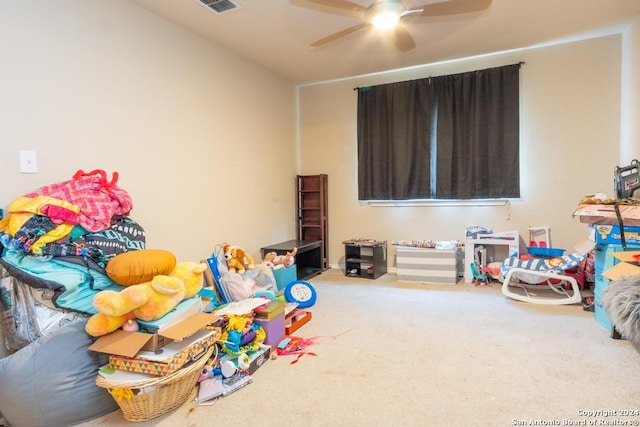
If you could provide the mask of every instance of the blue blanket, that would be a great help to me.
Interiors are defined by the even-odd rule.
[[[106,275],[81,263],[63,261],[55,258],[47,259],[21,254],[12,250],[5,250],[0,261],[10,274],[27,284],[37,288],[45,288],[54,290],[56,295],[53,300],[57,307],[83,313],[92,314],[96,313],[92,303],[94,295],[105,288],[121,292],[122,287],[114,282]]]

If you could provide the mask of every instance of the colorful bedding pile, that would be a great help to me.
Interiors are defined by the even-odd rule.
[[[117,185],[118,175],[115,171],[110,182],[102,169],[86,172],[79,169],[70,180],[46,186],[18,198],[8,205],[6,216],[0,220],[0,241],[2,248],[0,263],[10,274],[30,286],[36,288],[53,290],[54,294],[52,300],[56,307],[87,314],[95,314],[92,304],[93,295],[103,289],[120,289],[105,273],[104,268],[109,260],[121,253],[146,248],[146,239],[144,229],[129,217],[133,204],[128,193]]]

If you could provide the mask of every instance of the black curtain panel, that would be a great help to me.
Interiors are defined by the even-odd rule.
[[[430,162],[431,140],[431,107],[430,92],[428,80],[423,79],[358,89],[358,188],[360,200],[402,200],[427,197],[431,192],[430,178],[431,170]]]
[[[432,78],[431,80],[437,112],[436,199],[519,198],[519,65],[514,65]]]
[[[359,200],[460,199],[519,198],[519,70],[521,63],[507,66],[456,74],[382,85],[358,89],[358,180]]]

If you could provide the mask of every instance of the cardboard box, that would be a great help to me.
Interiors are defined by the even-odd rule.
[[[589,204],[582,204],[573,212],[573,217],[578,216],[581,223],[609,225],[617,225],[619,224],[615,209],[615,205]],[[627,226],[640,226],[640,206],[630,205],[619,205],[618,207],[623,220],[623,224]]]
[[[619,225],[612,225],[592,224],[590,227],[595,231],[594,235],[596,243],[603,244],[621,244],[621,233]],[[625,242],[628,244],[640,244],[640,227],[632,226],[626,226],[625,224],[624,229]]]
[[[602,273],[603,276],[611,280],[617,280],[627,276],[640,274],[640,267],[634,256],[640,257],[640,251],[625,251],[621,252],[615,252],[611,254],[616,258],[621,261],[616,264]]]
[[[162,348],[174,341],[173,339],[161,335],[157,333],[153,334],[146,334],[152,336],[144,345],[141,350],[145,351],[160,352]]]
[[[186,364],[196,360],[203,356],[215,344],[216,336],[216,332],[212,330],[200,330],[181,341],[175,341],[165,346],[160,353],[144,351],[140,351],[133,357],[128,357],[110,354],[109,359],[110,365],[120,370],[162,376],[171,374],[181,368]]]
[[[214,314],[201,312],[193,315],[177,324],[162,331],[157,334],[153,334],[137,332],[128,332],[120,329],[99,338],[89,347],[90,350],[98,352],[127,357],[133,357],[149,343],[155,340],[164,344],[165,338],[174,341],[180,341],[192,335],[196,332],[218,321],[220,316]],[[152,348],[147,351],[157,351],[162,350],[159,348]],[[154,337],[157,335],[164,337]]]

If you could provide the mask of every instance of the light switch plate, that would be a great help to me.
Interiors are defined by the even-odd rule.
[[[38,173],[37,164],[37,158],[36,151],[28,150],[20,150],[20,173]]]

